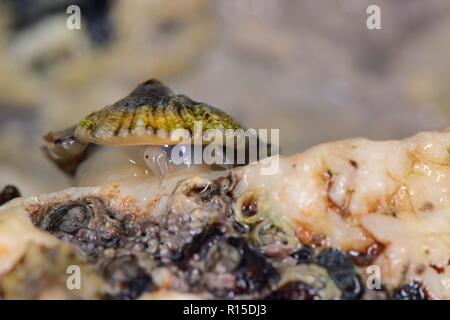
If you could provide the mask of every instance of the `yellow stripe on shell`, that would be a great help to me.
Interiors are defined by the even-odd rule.
[[[205,104],[196,104],[191,100],[183,96],[175,96],[166,104],[159,103],[155,106],[144,105],[138,106],[134,109],[128,106],[121,107],[115,106],[110,106],[103,109],[90,115],[81,121],[75,132],[76,135],[81,141],[109,145],[125,145],[174,144],[179,142],[170,139],[170,135],[177,129],[186,129],[192,136],[195,121],[202,122],[202,127],[204,132],[210,129],[241,129],[231,116],[220,110]]]

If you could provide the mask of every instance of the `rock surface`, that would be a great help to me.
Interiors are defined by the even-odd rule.
[[[197,297],[203,298],[332,299],[450,299],[450,152],[450,130],[439,132],[425,132],[401,141],[376,142],[363,139],[353,139],[323,144],[297,155],[279,158],[279,170],[270,176],[261,174],[267,160],[226,172],[189,177],[158,187],[154,179],[102,184],[98,186],[74,188],[35,197],[14,199],[0,209],[0,292],[3,298],[23,297],[26,290],[29,298],[44,298],[55,295],[65,298],[75,298],[62,281],[65,265],[78,264],[92,280],[81,294],[81,298],[103,298],[116,299]],[[30,259],[29,250],[40,252],[39,256],[59,256],[43,276],[35,276],[45,264],[38,259]],[[374,281],[374,269],[380,276],[381,287],[376,291],[367,286]],[[28,277],[22,270],[34,270]],[[39,290],[29,291],[30,284]]]

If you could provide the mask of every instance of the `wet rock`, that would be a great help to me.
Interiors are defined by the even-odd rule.
[[[0,205],[2,205],[7,202],[13,199],[21,196],[20,192],[16,187],[11,185],[8,185],[4,187],[0,194]]]

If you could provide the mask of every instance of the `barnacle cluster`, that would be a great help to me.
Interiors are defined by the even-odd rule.
[[[136,216],[115,211],[99,198],[86,198],[71,202],[51,203],[33,215],[32,221],[39,228],[66,242],[72,243],[81,253],[78,258],[100,275],[97,281],[102,284],[96,292],[99,298],[136,298],[143,294],[163,289],[196,294],[212,298],[307,299],[360,299],[364,292],[360,276],[349,256],[339,250],[314,248],[302,246],[298,241],[286,241],[292,237],[292,232],[285,224],[265,218],[259,220],[260,225],[265,219],[277,230],[258,235],[267,241],[256,241],[254,228],[259,226],[243,227],[242,222],[249,226],[249,221],[242,218],[238,205],[247,211],[249,195],[245,195],[243,199],[233,199],[233,189],[236,184],[235,178],[231,175],[213,180],[195,177],[181,182],[174,192],[164,213],[158,216]],[[252,209],[257,216],[262,207],[254,205]],[[279,244],[268,250],[267,244]]]

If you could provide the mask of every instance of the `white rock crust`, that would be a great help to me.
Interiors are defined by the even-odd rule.
[[[450,299],[450,129],[442,132],[425,132],[401,141],[375,142],[360,138],[323,144],[297,155],[280,159],[280,169],[277,174],[269,176],[260,174],[259,164],[249,165],[234,172],[240,181],[235,189],[235,197],[251,190],[256,190],[265,197],[265,203],[269,203],[273,211],[288,218],[295,226],[299,237],[303,243],[332,246],[347,251],[363,251],[375,243],[385,245],[384,249],[375,262],[380,268],[383,283],[392,288],[414,279],[422,282],[433,298]]]

